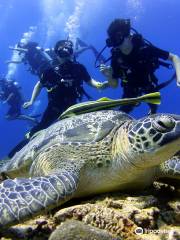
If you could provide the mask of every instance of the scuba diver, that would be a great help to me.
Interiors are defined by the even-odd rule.
[[[39,94],[42,88],[46,88],[48,95],[48,105],[39,124],[32,128],[28,136],[31,137],[34,133],[47,127],[57,120],[61,113],[71,106],[77,103],[77,101],[81,101],[82,97],[85,93],[83,86],[83,82],[85,82],[89,85],[95,88],[100,89],[107,87],[107,82],[102,83],[92,79],[84,66],[78,62],[74,60],[73,47],[73,43],[69,40],[61,40],[56,43],[54,50],[57,56],[59,63],[47,70],[42,74],[40,79],[35,86],[32,94],[31,101],[24,103],[23,107],[26,108],[30,107],[32,105]]]
[[[107,30],[108,36],[105,47],[111,48],[111,57],[104,62],[111,60],[111,66],[100,65],[100,71],[106,76],[108,80],[109,86],[116,88],[118,85],[118,79],[121,79],[121,85],[123,89],[123,98],[130,98],[139,96],[144,93],[148,93],[157,91],[166,86],[177,76],[177,84],[180,84],[180,60],[178,56],[169,52],[163,50],[156,47],[151,43],[142,37],[136,30],[132,28],[130,23],[130,19],[115,19],[110,25]],[[173,66],[165,61],[169,60],[173,63],[176,73],[171,80],[165,83],[158,85],[158,80],[154,73],[161,66],[169,68]],[[134,109],[134,105],[127,105],[120,108],[124,112],[128,113]],[[150,108],[149,114],[156,113],[157,109],[156,105],[149,104]],[[100,52],[102,53],[105,48]],[[161,59],[165,60],[164,62]]]
[[[47,70],[42,74],[40,79],[35,86],[32,93],[31,99],[29,102],[25,102],[23,106],[26,109],[33,105],[35,100],[41,92],[42,88],[46,88],[48,96],[48,105],[44,113],[40,122],[30,130],[30,132],[26,134],[26,138],[21,141],[16,147],[12,149],[8,156],[10,158],[25,145],[27,144],[31,136],[37,132],[48,127],[57,120],[61,113],[65,111],[69,107],[77,103],[82,97],[84,93],[83,86],[83,82],[85,82],[89,85],[97,89],[103,89],[108,86],[108,82],[99,82],[91,78],[89,74],[84,66],[78,62],[74,60],[73,51],[73,43],[68,40],[61,40],[56,43],[54,50],[57,55],[58,61],[59,61],[58,65],[54,66]]]
[[[0,81],[0,102],[1,100],[3,104],[5,104],[7,103],[10,107],[5,117],[8,120],[13,120],[17,119],[22,120],[26,120],[37,124],[37,122],[36,118],[26,115],[21,114],[21,107],[24,101],[23,100],[20,90],[20,88],[17,82],[13,80],[2,78]]]
[[[23,63],[28,65],[29,66],[29,70],[32,74],[37,75],[40,77],[41,75],[44,71],[52,66],[53,60],[51,56],[52,53],[49,52],[38,46],[38,43],[29,41],[31,42],[25,43],[21,42],[17,44],[16,48],[10,47],[10,49],[15,50],[19,52],[20,60],[21,61],[7,61],[8,65],[10,63]]]

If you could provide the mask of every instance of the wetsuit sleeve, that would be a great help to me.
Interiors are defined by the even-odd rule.
[[[148,50],[150,50],[152,55],[158,58],[160,58],[164,60],[168,60],[169,56],[170,53],[167,51],[161,49],[154,46],[150,46],[150,49]]]
[[[81,64],[79,64],[79,72],[80,78],[86,82],[89,82],[91,79],[91,77],[88,72],[86,68]]]

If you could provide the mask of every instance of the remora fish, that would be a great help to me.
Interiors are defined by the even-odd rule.
[[[104,97],[99,99],[95,101],[89,101],[81,103],[76,104],[70,107],[64,112],[60,115],[59,119],[62,119],[67,118],[72,116],[90,112],[92,112],[100,110],[109,109],[117,107],[124,105],[133,104],[135,105],[138,104],[142,102],[147,102],[153,104],[160,104],[161,102],[160,92],[153,92],[155,93],[146,94],[136,98],[129,98],[119,99],[115,100]]]

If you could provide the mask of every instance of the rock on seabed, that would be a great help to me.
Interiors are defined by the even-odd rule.
[[[110,193],[84,199],[72,200],[68,203],[50,213],[25,222],[12,227],[9,230],[2,234],[1,240],[9,239],[54,240],[127,240],[180,240],[180,190],[167,184],[158,183],[156,182],[153,187],[143,192],[138,192],[133,194],[115,193]]]

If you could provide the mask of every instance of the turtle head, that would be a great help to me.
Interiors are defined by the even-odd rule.
[[[127,133],[128,131],[127,137],[126,148],[129,150],[125,150],[125,157],[126,155],[129,162],[130,160],[132,164],[138,167],[142,167],[143,168],[156,166],[165,161],[174,155],[180,148],[180,116],[176,115],[164,114],[155,114],[136,121],[132,121],[126,128]]]

